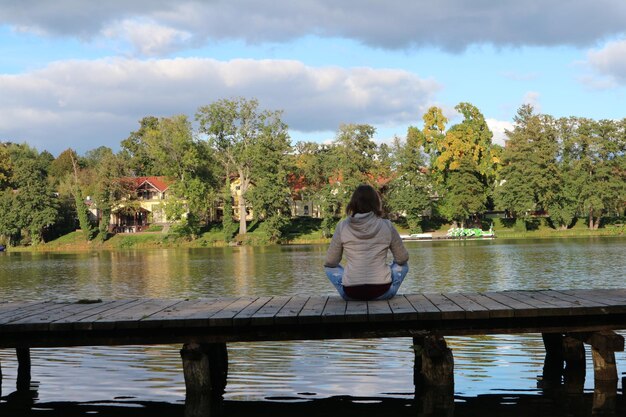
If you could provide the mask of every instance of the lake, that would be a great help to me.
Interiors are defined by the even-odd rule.
[[[257,295],[334,295],[321,267],[327,246],[319,245],[146,250],[70,253],[0,253],[0,300],[41,300],[114,299],[138,297],[181,298]],[[411,338],[365,340],[243,343],[229,345],[230,364],[225,403],[233,413],[277,415],[298,413],[309,415],[358,412],[367,415],[397,408],[400,414],[413,407]],[[622,288],[626,286],[626,238],[582,238],[568,239],[407,242],[411,268],[400,292],[482,291],[516,289]],[[38,385],[35,411],[47,415],[106,415],[112,409],[112,415],[180,415],[185,393],[179,346],[133,346],[32,350],[33,379]],[[573,415],[561,407],[551,408],[549,396],[537,388],[537,377],[542,371],[544,351],[540,334],[447,338],[455,358],[455,415],[503,415],[501,410],[489,414],[490,407],[503,407],[511,412],[530,409],[537,417]],[[14,390],[16,363],[13,350],[0,350],[4,395]],[[619,373],[626,372],[626,357],[621,352],[616,355]],[[593,391],[593,378],[587,377],[586,391]],[[585,416],[589,406],[573,407]],[[593,374],[588,351],[588,377]]]

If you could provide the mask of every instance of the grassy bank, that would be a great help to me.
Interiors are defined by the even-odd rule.
[[[197,238],[193,239],[178,234],[173,227],[167,234],[158,231],[130,234],[117,234],[103,242],[98,239],[88,242],[81,231],[76,231],[49,242],[35,246],[19,247],[11,247],[10,251],[77,251],[134,249],[151,248],[208,247],[228,246],[220,225],[213,225],[204,229]],[[498,238],[532,239],[541,238],[566,238],[604,236],[626,236],[626,225],[618,222],[607,224],[596,230],[589,230],[583,220],[575,223],[572,228],[565,230],[554,229],[544,220],[531,224],[528,230],[520,229],[520,225],[498,221],[494,221],[494,229]],[[292,220],[285,234],[282,244],[321,244],[328,243],[329,239],[323,237],[320,219],[301,218]],[[242,245],[259,246],[268,244],[268,239],[259,223],[251,223],[247,235],[234,237],[235,242]],[[451,224],[438,224],[427,231],[437,236],[445,235]],[[410,233],[399,222],[396,226],[401,235]]]

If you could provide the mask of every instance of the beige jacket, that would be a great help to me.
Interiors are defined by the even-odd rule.
[[[345,259],[344,273],[342,281],[343,286],[351,286],[367,284],[385,284],[391,282],[391,275],[387,260],[388,249],[390,250],[396,263],[402,265],[408,262],[408,253],[398,233],[389,220],[379,218],[372,212],[364,214],[357,214],[342,221],[338,224],[328,249],[324,266],[329,267],[338,267],[343,255]]]

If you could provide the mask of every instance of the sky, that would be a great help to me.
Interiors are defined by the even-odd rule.
[[[295,0],[109,0],[102,2],[79,0],[0,0],[0,140],[27,144],[57,154],[70,147],[82,153],[104,145],[118,151],[121,141],[139,127],[138,121],[145,116],[166,117],[185,113],[192,121],[198,108],[224,98],[257,98],[262,109],[281,110],[293,141],[332,142],[341,123],[367,123],[376,127],[376,142],[389,142],[394,136],[405,137],[408,126],[420,126],[423,113],[431,106],[441,107],[452,125],[461,119],[454,106],[467,101],[480,108],[494,134],[493,142],[503,144],[519,106],[531,103],[536,111],[558,117],[579,116],[597,119],[621,119],[626,117],[626,3],[622,0]]]

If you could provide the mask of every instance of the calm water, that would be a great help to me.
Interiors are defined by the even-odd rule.
[[[293,295],[334,294],[321,269],[326,246],[299,246],[255,248],[250,247],[50,254],[8,253],[0,255],[0,300],[73,300],[85,298],[113,299],[134,297],[175,298],[257,295]],[[300,413],[314,415],[322,410],[341,410],[341,396],[350,396],[348,403],[357,408],[365,403],[382,404],[403,409],[413,397],[412,375],[413,359],[409,338],[351,341],[312,341],[285,343],[243,343],[229,345],[230,365],[225,404],[240,414],[247,404],[272,400],[272,415]],[[516,289],[618,288],[626,286],[626,239],[620,238],[521,241],[511,240],[448,242],[408,242],[411,270],[400,292],[478,291]],[[137,415],[178,414],[184,401],[184,386],[178,346],[134,346],[33,350],[33,379],[39,383],[37,403],[44,409],[54,409],[55,402],[71,402],[59,407],[69,415],[73,402],[80,402],[84,413],[106,414],[105,409],[128,412],[130,403],[148,402],[132,411]],[[470,404],[487,413],[485,398],[496,398],[493,404],[520,410],[522,400],[528,396],[544,411],[532,411],[536,416],[563,415],[542,403],[547,397],[538,395],[537,376],[541,374],[544,352],[540,335],[459,337],[447,339],[455,357],[455,394],[458,404],[454,415],[461,416]],[[0,359],[4,376],[3,394],[11,393],[15,382],[16,363],[12,350],[0,350]],[[626,356],[617,354],[619,373],[626,372]],[[588,378],[585,388],[592,391],[594,378]],[[96,410],[87,411],[87,402],[95,402]],[[154,403],[164,408],[149,414]],[[588,375],[592,375],[592,366],[588,363]]]

